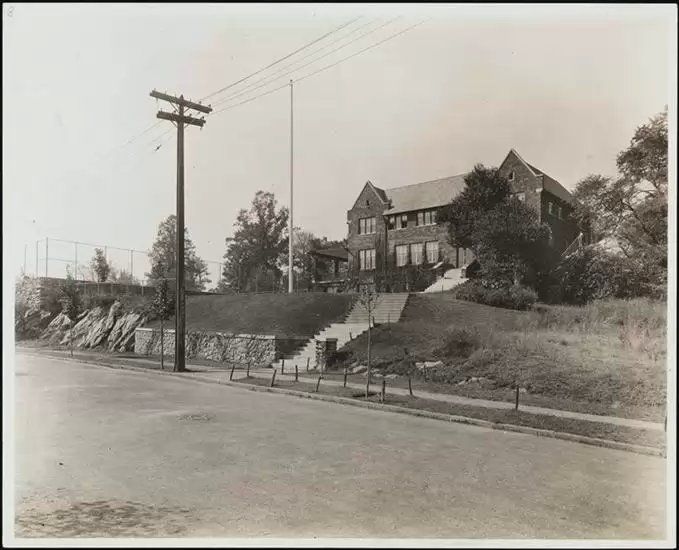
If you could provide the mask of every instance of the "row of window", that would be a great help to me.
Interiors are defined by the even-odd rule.
[[[398,245],[395,248],[396,265],[400,267],[408,265],[420,265],[426,262],[432,264],[439,261],[439,241],[428,241],[430,242]],[[359,251],[359,264],[361,270],[371,270],[376,268],[375,253],[375,249],[365,249]]]
[[[430,225],[436,225],[436,209],[417,212],[415,220],[415,227]],[[392,215],[387,218],[387,227],[389,230],[400,229],[408,228],[408,214]],[[376,217],[359,218],[359,234],[374,234],[376,231]]]

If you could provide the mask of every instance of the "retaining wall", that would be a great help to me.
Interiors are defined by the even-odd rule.
[[[306,343],[309,339],[299,338],[292,338],[269,335],[231,334],[212,331],[187,331],[186,338],[186,359],[196,358],[210,360],[218,362],[243,364],[250,362],[254,365],[268,365],[272,363]],[[160,329],[154,328],[138,328],[135,332],[135,353],[141,355],[160,355]],[[168,355],[174,355],[174,329],[164,329],[164,352]]]

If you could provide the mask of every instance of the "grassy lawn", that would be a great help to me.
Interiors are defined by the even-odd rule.
[[[412,374],[417,388],[496,400],[513,400],[512,386],[516,383],[529,391],[521,396],[522,402],[541,406],[662,421],[664,417],[666,383],[665,304],[641,299],[628,301],[618,300],[595,303],[584,307],[544,306],[530,312],[518,312],[455,300],[449,293],[412,295],[400,323],[378,326],[372,333],[372,365],[383,373]],[[367,332],[342,348],[338,366],[367,363]],[[422,371],[413,368],[413,362],[422,360],[443,362],[443,366]],[[389,383],[404,385],[404,380]],[[472,377],[481,379],[469,383]]]
[[[387,390],[385,403],[410,408],[486,420],[491,422],[525,426],[586,436],[659,448],[663,448],[665,444],[665,433],[585,421],[532,414],[521,411],[490,409],[479,407],[448,403],[414,397],[389,394]],[[365,401],[364,391],[348,388],[326,385],[321,381],[318,393],[356,399]],[[315,384],[276,379],[275,387],[311,393],[315,393]],[[248,379],[237,379],[238,383],[262,386],[270,386],[270,380],[252,377]],[[370,401],[379,402],[380,383],[376,383],[371,386]]]
[[[296,337],[310,337],[327,325],[342,318],[349,312],[354,299],[351,295],[320,293],[302,293],[293,295],[281,294],[219,295],[209,295],[187,296],[186,305],[186,321],[188,330],[209,330],[230,333],[261,334]],[[159,321],[149,323],[148,327],[159,327]],[[166,321],[166,326],[173,326],[174,320]]]

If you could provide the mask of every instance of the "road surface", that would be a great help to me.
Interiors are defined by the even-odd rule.
[[[165,376],[90,366],[18,353],[15,366],[15,492],[16,536],[194,536],[518,538],[664,538],[664,459],[529,435],[503,432],[416,417],[197,382]]]

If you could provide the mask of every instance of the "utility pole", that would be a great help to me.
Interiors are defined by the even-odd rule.
[[[211,106],[207,106],[184,99],[183,94],[179,97],[171,96],[154,90],[149,94],[154,98],[169,102],[177,112],[172,113],[160,110],[157,114],[157,118],[173,122],[177,128],[177,178],[176,201],[176,299],[175,322],[175,355],[174,372],[180,372],[185,370],[185,295],[184,234],[185,230],[184,215],[184,125],[194,125],[202,128],[205,122],[204,117],[200,119],[184,114],[187,109],[209,114],[212,110]]]
[[[289,218],[289,256],[288,279],[288,291],[291,295],[294,291],[293,284],[293,82],[291,78],[290,83],[290,195]]]

